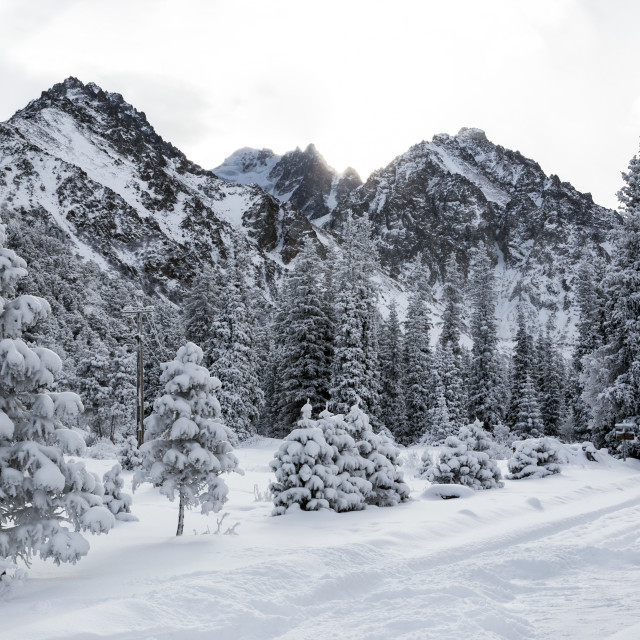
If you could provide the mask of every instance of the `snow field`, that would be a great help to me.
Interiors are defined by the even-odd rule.
[[[506,480],[504,489],[480,491],[462,500],[422,499],[428,482],[411,477],[410,468],[423,449],[414,447],[407,452],[406,478],[414,500],[391,508],[370,507],[360,512],[299,512],[271,518],[271,501],[256,501],[254,487],[263,493],[272,477],[268,464],[281,441],[262,439],[236,451],[245,474],[225,476],[230,490],[222,532],[238,522],[237,535],[213,535],[219,514],[208,517],[187,510],[183,538],[174,537],[179,509],[147,484],[135,493],[132,511],[141,521],[117,523],[110,535],[91,537],[91,553],[74,567],[34,561],[29,580],[2,602],[3,640],[58,638],[229,639],[454,639],[636,638],[640,622],[640,595],[637,588],[640,563],[640,461],[563,465],[561,474],[541,479]],[[101,475],[114,464],[111,460],[87,460],[90,469]],[[124,473],[129,492],[132,473]]]

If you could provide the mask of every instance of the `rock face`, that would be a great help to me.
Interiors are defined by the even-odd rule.
[[[79,252],[108,268],[127,272],[146,287],[174,297],[203,263],[225,256],[233,239],[254,256],[255,278],[266,287],[297,252],[304,236],[316,236],[313,226],[291,204],[282,203],[257,186],[233,185],[189,161],[181,152],[156,134],[144,115],[125,102],[120,94],[108,93],[91,83],[86,85],[73,77],[42,94],[0,127],[0,207],[17,210],[26,222],[37,220],[66,235]]]
[[[299,148],[280,157],[267,149],[260,150],[247,148],[237,151],[225,160],[223,164],[213,170],[215,174],[229,181],[240,184],[256,184],[283,202],[290,202],[310,219],[316,222],[326,221],[333,210],[340,206],[354,189],[362,184],[357,172],[350,167],[341,175],[329,166],[313,145],[309,145],[304,151]]]

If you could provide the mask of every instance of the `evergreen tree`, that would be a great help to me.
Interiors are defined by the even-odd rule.
[[[392,300],[389,306],[389,316],[387,322],[383,324],[380,341],[380,367],[381,373],[380,414],[382,422],[396,437],[401,437],[406,431],[406,412],[403,383],[404,372],[403,361],[403,338],[398,317],[396,302]]]
[[[219,308],[226,294],[222,287],[220,270],[207,265],[194,278],[190,289],[185,296],[183,309],[184,334],[186,339],[198,345],[202,348],[204,356],[204,365],[208,367],[211,365],[212,343],[211,326]]]
[[[434,361],[430,345],[431,319],[428,305],[429,297],[429,287],[424,270],[418,262],[415,287],[410,296],[408,305],[404,341],[405,379],[405,402],[408,419],[405,432],[398,437],[401,442],[408,444],[429,436],[431,429],[431,411],[436,404],[434,381]]]
[[[212,374],[219,378],[222,384],[219,394],[219,400],[224,421],[240,439],[245,439],[256,432],[258,420],[264,397],[258,374],[258,364],[254,331],[255,320],[245,274],[249,272],[249,267],[236,246],[233,256],[229,260],[224,272],[221,298],[211,325],[209,342],[211,346],[208,354],[209,368]]]
[[[451,254],[446,263],[442,300],[444,308],[442,316],[442,329],[439,340],[443,348],[448,345],[456,358],[460,358],[462,351],[460,341],[462,332],[464,328],[464,309],[463,282],[454,253]]]
[[[125,346],[109,346],[104,343],[98,343],[97,347],[88,346],[86,356],[78,362],[76,376],[76,385],[84,400],[86,419],[91,430],[100,437],[109,437],[114,443],[118,433],[120,436],[135,433],[135,418],[136,396],[135,378],[136,356]]]
[[[473,343],[468,383],[469,415],[479,419],[487,430],[503,420],[505,411],[505,392],[500,360],[497,348],[498,340],[495,313],[496,299],[494,270],[486,250],[486,247],[476,252],[472,265],[471,282],[472,313],[470,326]]]
[[[179,499],[179,510],[177,536],[182,535],[184,523],[184,508],[200,505],[203,514],[219,511],[227,498],[228,489],[219,474],[234,470],[238,464],[230,443],[233,436],[231,430],[223,424],[216,392],[220,387],[220,381],[210,375],[207,369],[201,365],[203,358],[202,350],[192,342],[179,349],[174,360],[164,364],[161,379],[165,384],[165,393],[154,402],[153,412],[146,422],[145,443],[141,446],[142,464],[134,479],[134,489],[143,482],[148,481],[159,487],[161,493],[173,501],[177,495]]]
[[[118,463],[103,475],[104,491],[103,502],[116,519],[122,521],[136,521],[139,519],[131,513],[132,498],[131,495],[123,492],[124,482],[122,475],[122,468]]]
[[[82,407],[79,397],[71,392],[54,393],[45,391],[61,368],[60,358],[47,348],[27,345],[21,337],[25,329],[46,318],[51,310],[47,300],[31,295],[15,296],[16,281],[26,276],[26,262],[4,246],[6,228],[0,223],[0,559],[29,561],[35,553],[43,559],[52,558],[54,562],[74,562],[88,553],[89,545],[80,532],[86,529],[95,533],[107,532],[114,524],[113,516],[101,505],[103,489],[98,478],[86,470],[83,463],[64,459],[63,445],[73,441],[59,420],[78,414]]]
[[[271,515],[284,515],[291,507],[307,511],[313,511],[330,508],[338,499],[336,488],[338,483],[337,470],[333,461],[334,450],[326,441],[323,431],[312,418],[312,406],[307,402],[302,408],[302,417],[298,422],[298,427],[287,436],[271,462],[271,466],[276,476],[276,482],[269,485],[274,497],[274,509]]]
[[[290,430],[307,399],[316,411],[321,410],[329,399],[330,373],[333,346],[332,341],[334,328],[329,316],[323,286],[322,264],[311,241],[307,240],[287,278],[281,303],[282,311],[278,315],[277,330],[281,352],[278,365],[277,423],[281,429]]]
[[[371,225],[367,217],[354,221],[349,214],[345,228],[342,251],[337,265],[335,283],[337,290],[335,305],[337,323],[336,327],[330,392],[332,408],[338,413],[346,414],[354,403],[360,402],[362,409],[371,415],[374,423],[378,423],[380,379],[378,356],[378,342],[379,314],[377,308],[377,287],[373,279],[378,262],[377,251],[371,236]]]
[[[379,506],[392,506],[408,499],[410,492],[409,487],[404,483],[403,476],[399,469],[399,451],[392,441],[383,433],[375,433],[371,428],[369,418],[357,404],[352,406],[344,420],[347,424],[349,432],[355,441],[361,456],[367,461],[364,468],[360,467],[352,473],[371,483],[371,491],[366,497],[367,503]]]
[[[533,382],[529,374],[526,374],[525,380],[519,388],[513,407],[514,421],[511,430],[521,438],[541,437],[544,433],[544,426],[541,414],[537,391]]]
[[[444,437],[455,433],[466,423],[466,396],[464,386],[462,355],[455,355],[451,341],[444,344],[440,344],[436,353],[437,367],[441,386],[449,418],[450,430]]]
[[[571,366],[572,370],[571,382],[568,391],[572,425],[573,437],[579,441],[591,438],[591,410],[582,395],[584,391],[584,385],[581,379],[583,374],[583,359],[603,345],[603,337],[602,328],[604,320],[602,316],[604,304],[602,298],[599,294],[599,282],[602,277],[603,268],[597,269],[598,262],[594,262],[594,258],[590,252],[584,252],[577,271],[575,289],[575,305],[578,311],[579,317],[576,328],[576,336]]]
[[[566,376],[564,359],[556,344],[553,333],[553,317],[550,317],[542,334],[541,332],[537,345],[538,378],[537,382],[542,422],[544,426],[544,435],[558,437],[565,418],[565,380]]]
[[[602,283],[604,298],[604,331],[607,342],[586,358],[582,379],[585,384],[584,398],[589,403],[592,414],[592,434],[594,444],[599,447],[610,438],[615,423],[627,417],[640,415],[640,160],[636,155],[629,164],[629,172],[623,175],[625,184],[618,195],[622,205],[624,222],[617,235],[612,262]]]

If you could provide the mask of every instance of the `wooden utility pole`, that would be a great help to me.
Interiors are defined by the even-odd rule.
[[[154,311],[154,306],[143,306],[144,299],[144,295],[142,291],[138,290],[135,295],[136,302],[136,306],[128,306],[123,309],[124,315],[135,315],[137,322],[137,334],[136,339],[138,347],[137,354],[137,434],[138,448],[144,443],[144,376],[143,353],[143,333],[142,319],[143,315]]]

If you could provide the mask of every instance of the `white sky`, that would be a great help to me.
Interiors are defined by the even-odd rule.
[[[204,168],[213,168],[240,146],[268,147],[279,153],[313,142],[334,168],[356,167],[363,178],[415,144],[440,132],[455,133],[463,126],[482,127],[493,142],[517,150],[539,162],[546,173],[555,173],[606,206],[617,206],[615,195],[631,157],[638,152],[640,125],[640,0],[362,0],[42,0],[0,0],[0,121],[5,120],[43,90],[71,75],[118,93],[146,115],[158,132]]]

